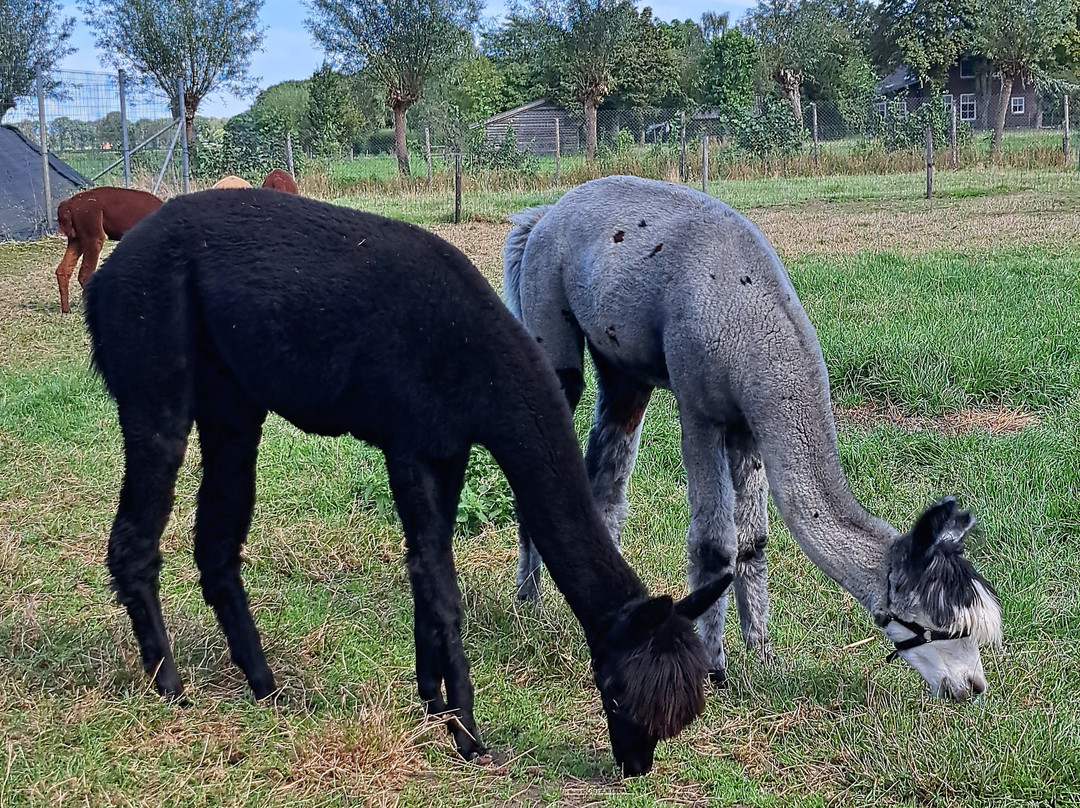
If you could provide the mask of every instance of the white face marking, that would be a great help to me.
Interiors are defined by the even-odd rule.
[[[985,691],[987,686],[981,660],[978,643],[973,636],[936,640],[899,652],[900,656],[923,677],[936,697],[961,701]],[[889,622],[883,631],[892,642],[899,642],[914,637],[913,632],[896,622]]]

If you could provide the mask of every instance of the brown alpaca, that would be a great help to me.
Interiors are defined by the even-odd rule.
[[[298,194],[298,188],[294,179],[288,172],[280,169],[275,169],[270,171],[264,180],[262,187],[293,194]]]
[[[140,220],[160,207],[163,201],[148,192],[115,187],[101,187],[78,193],[60,203],[57,210],[58,229],[68,240],[66,250],[56,270],[62,313],[70,313],[69,280],[81,255],[83,259],[78,275],[79,283],[84,286],[96,268],[101,250],[107,237],[117,241]]]
[[[252,187],[250,183],[242,178],[234,175],[226,175],[214,184],[213,189],[225,189],[248,188]]]

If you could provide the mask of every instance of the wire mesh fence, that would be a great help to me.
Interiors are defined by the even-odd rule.
[[[60,70],[53,74],[58,83],[57,90],[43,99],[49,151],[96,185],[123,185],[123,128],[121,124],[122,96],[131,156],[131,171],[138,176],[154,177],[159,173],[172,138],[173,119],[168,98],[162,94],[139,86],[128,79],[121,90],[121,74],[113,73]],[[41,143],[38,101],[36,96],[17,99],[16,106],[5,118],[5,123],[15,126],[37,143]]]

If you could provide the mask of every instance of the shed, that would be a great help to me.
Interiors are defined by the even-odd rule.
[[[42,159],[40,147],[15,127],[2,125],[0,129],[0,240],[27,240],[42,236],[52,230],[46,224]],[[89,180],[54,155],[49,154],[51,200],[54,206],[82,188],[91,186]],[[49,217],[56,216],[54,210]]]
[[[581,152],[582,140],[577,121],[566,111],[549,99],[538,99],[521,106],[492,116],[483,122],[485,142],[495,147],[503,142],[508,129],[512,129],[518,149],[539,157],[553,156],[555,152],[555,120],[559,122],[560,153],[564,155]]]

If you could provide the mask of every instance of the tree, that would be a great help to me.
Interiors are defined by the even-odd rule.
[[[478,0],[311,0],[311,14],[305,22],[313,36],[333,59],[345,68],[364,69],[375,76],[385,89],[386,104],[394,113],[395,146],[400,174],[410,174],[406,137],[406,111],[421,97],[428,82],[462,59],[469,49],[482,6]]]
[[[46,91],[53,91],[58,84],[50,75],[59,62],[74,50],[69,40],[76,18],[62,16],[63,6],[56,0],[0,0],[0,120],[11,109],[15,108],[16,98],[33,94],[36,76],[35,65],[41,64]]]
[[[94,34],[97,46],[104,52],[103,62],[128,71],[145,82],[155,85],[169,97],[174,118],[179,118],[178,78],[184,79],[185,122],[189,141],[194,139],[194,120],[199,104],[208,94],[220,90],[228,90],[238,95],[246,95],[254,89],[256,81],[249,75],[251,55],[261,48],[265,29],[259,26],[259,14],[264,0],[80,0],[87,24]]]
[[[723,35],[728,29],[730,17],[727,12],[719,13],[712,11],[705,11],[700,18],[699,26],[705,42],[709,42]]]
[[[882,0],[871,22],[871,52],[885,73],[902,66],[909,68],[920,85],[939,89],[943,88],[948,71],[971,48],[974,0]]]
[[[352,98],[345,78],[331,69],[325,62],[313,75],[308,83],[309,95],[303,122],[304,134],[313,154],[326,157],[339,154],[343,145],[351,143],[363,126],[362,116]]]
[[[738,29],[730,29],[721,35],[710,40],[706,48],[702,66],[702,103],[718,108],[722,114],[748,109],[754,103],[754,77],[759,57],[757,43]]]
[[[680,73],[675,40],[670,30],[657,24],[653,18],[651,8],[646,7],[639,13],[630,8],[627,33],[618,45],[612,73],[612,91],[610,100],[619,106],[637,109],[662,105],[665,101],[674,99],[678,103],[687,100],[680,97]]]
[[[994,135],[992,146],[992,156],[999,157],[1001,139],[1015,80],[1025,75],[1037,79],[1046,75],[1046,69],[1054,63],[1055,49],[1076,26],[1076,17],[1071,0],[978,0],[973,27],[975,52],[986,57],[993,66],[996,76],[1000,78],[1000,102],[993,121]]]
[[[759,0],[758,6],[748,13],[742,28],[759,44],[760,71],[777,86],[782,96],[789,100],[797,125],[802,126],[803,118],[802,97],[804,84],[821,84],[845,73],[847,63],[866,64],[863,46],[856,36],[859,17],[856,9],[863,9],[857,3],[833,4],[825,0]]]
[[[813,77],[822,58],[828,54],[828,46],[835,37],[835,29],[843,25],[822,0],[759,0],[758,5],[748,13],[743,23],[744,31],[759,44],[760,69],[778,88],[782,96],[789,100],[796,122],[803,121],[801,94],[803,81]]]

